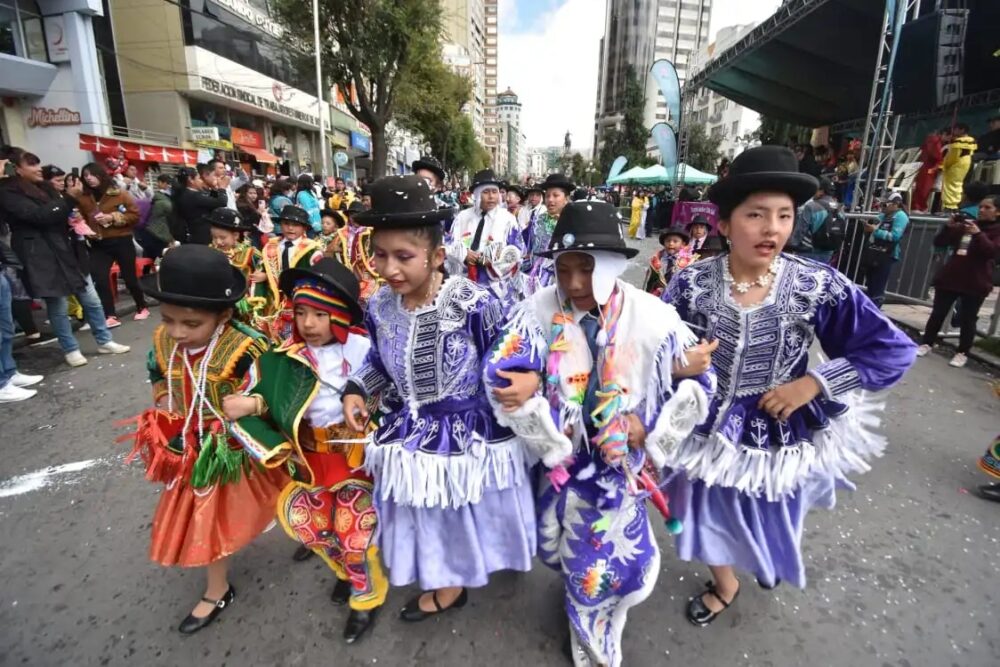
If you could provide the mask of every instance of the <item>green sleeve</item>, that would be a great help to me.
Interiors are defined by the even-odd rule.
[[[160,369],[156,359],[155,348],[150,348],[147,357],[147,370],[149,379],[151,384],[155,384],[164,381],[165,378],[163,369]]]

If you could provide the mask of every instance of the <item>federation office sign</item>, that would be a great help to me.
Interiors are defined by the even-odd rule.
[[[260,109],[287,117],[314,126],[318,125],[318,118],[314,115],[301,111],[276,101],[269,96],[259,95],[228,83],[221,82],[213,78],[205,76],[199,76],[199,83],[202,90],[253,106]]]

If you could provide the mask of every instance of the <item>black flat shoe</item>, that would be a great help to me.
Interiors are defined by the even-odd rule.
[[[776,578],[772,585],[767,585],[758,578],[756,580],[759,587],[764,590],[773,590],[777,588],[782,582],[781,578]]]
[[[352,644],[358,640],[362,635],[374,625],[379,607],[368,611],[351,610],[344,629],[343,635],[344,639],[347,644]]]
[[[300,545],[296,550],[292,557],[294,561],[299,562],[307,560],[315,555],[314,551],[304,545]]]
[[[430,617],[453,609],[459,609],[465,606],[468,600],[467,589],[463,588],[462,592],[450,606],[446,608],[441,607],[437,598],[437,591],[432,592],[432,601],[435,607],[435,611],[427,612],[421,609],[419,603],[423,593],[411,599],[400,612],[400,616],[401,620],[409,622],[419,622],[425,620]]]
[[[731,600],[727,602],[717,593],[714,582],[706,582],[706,590],[702,593],[690,599],[687,608],[686,616],[691,623],[700,627],[705,627],[714,621],[722,612],[729,608],[739,595],[740,589],[739,587]],[[719,612],[714,612],[706,606],[702,598],[706,593],[714,597],[723,605],[723,609]]]
[[[345,580],[338,580],[332,592],[331,599],[334,604],[338,606],[342,606],[348,603],[351,595],[352,589],[350,582]]]
[[[222,612],[222,611],[233,603],[235,596],[235,589],[230,585],[227,591],[221,599],[213,600],[203,597],[202,601],[215,605],[213,609],[207,616],[200,618],[190,614],[182,621],[178,629],[180,633],[188,635],[196,633],[213,622]]]
[[[991,484],[978,487],[979,496],[984,499],[996,502],[1000,502],[1000,483],[995,484]]]

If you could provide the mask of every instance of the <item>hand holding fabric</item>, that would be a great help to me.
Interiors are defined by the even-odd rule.
[[[809,374],[798,379],[782,385],[764,394],[757,405],[777,420],[786,421],[794,412],[818,396],[821,392],[821,388],[818,382]]]
[[[354,430],[360,432],[364,432],[366,424],[369,418],[369,413],[364,398],[356,394],[349,394],[344,396],[342,401],[345,421],[348,426]]]
[[[511,412],[521,407],[538,391],[540,384],[539,375],[534,372],[521,372],[497,370],[495,375],[511,383],[506,388],[493,388],[493,396],[503,407],[506,412]]]
[[[684,355],[686,359],[687,363],[683,364],[678,360],[673,363],[673,376],[678,379],[694,377],[708,371],[711,366],[711,361],[712,353],[719,347],[719,341],[715,340],[711,342],[701,339],[698,345],[685,350]]]

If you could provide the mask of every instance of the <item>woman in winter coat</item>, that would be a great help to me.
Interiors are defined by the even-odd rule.
[[[15,175],[0,181],[0,215],[11,228],[11,246],[24,267],[25,286],[30,294],[45,301],[48,316],[53,330],[65,355],[66,362],[72,366],[79,366],[87,363],[74,336],[67,312],[67,297],[74,294],[82,305],[100,354],[116,354],[129,351],[128,347],[114,342],[102,316],[102,310],[91,280],[81,270],[69,236],[68,222],[72,211],[72,203],[44,181],[39,158],[30,152],[16,152],[11,160],[15,167]]]
[[[210,245],[211,241],[211,228],[205,218],[212,210],[227,206],[228,198],[226,190],[217,188],[217,179],[212,168],[205,164],[198,164],[196,168],[182,168],[177,175],[177,180],[173,188],[171,197],[173,201],[174,213],[184,234],[178,239],[182,242]]]
[[[139,220],[139,210],[133,197],[119,188],[103,166],[97,163],[89,163],[81,169],[82,189],[68,194],[77,198],[81,214],[95,235],[90,238],[90,269],[107,318],[108,327],[113,328],[121,325],[117,316],[113,290],[118,286],[111,284],[110,275],[113,264],[117,263],[122,277],[136,305],[135,320],[146,320],[150,314],[135,272],[136,252],[133,240],[133,230]]]

